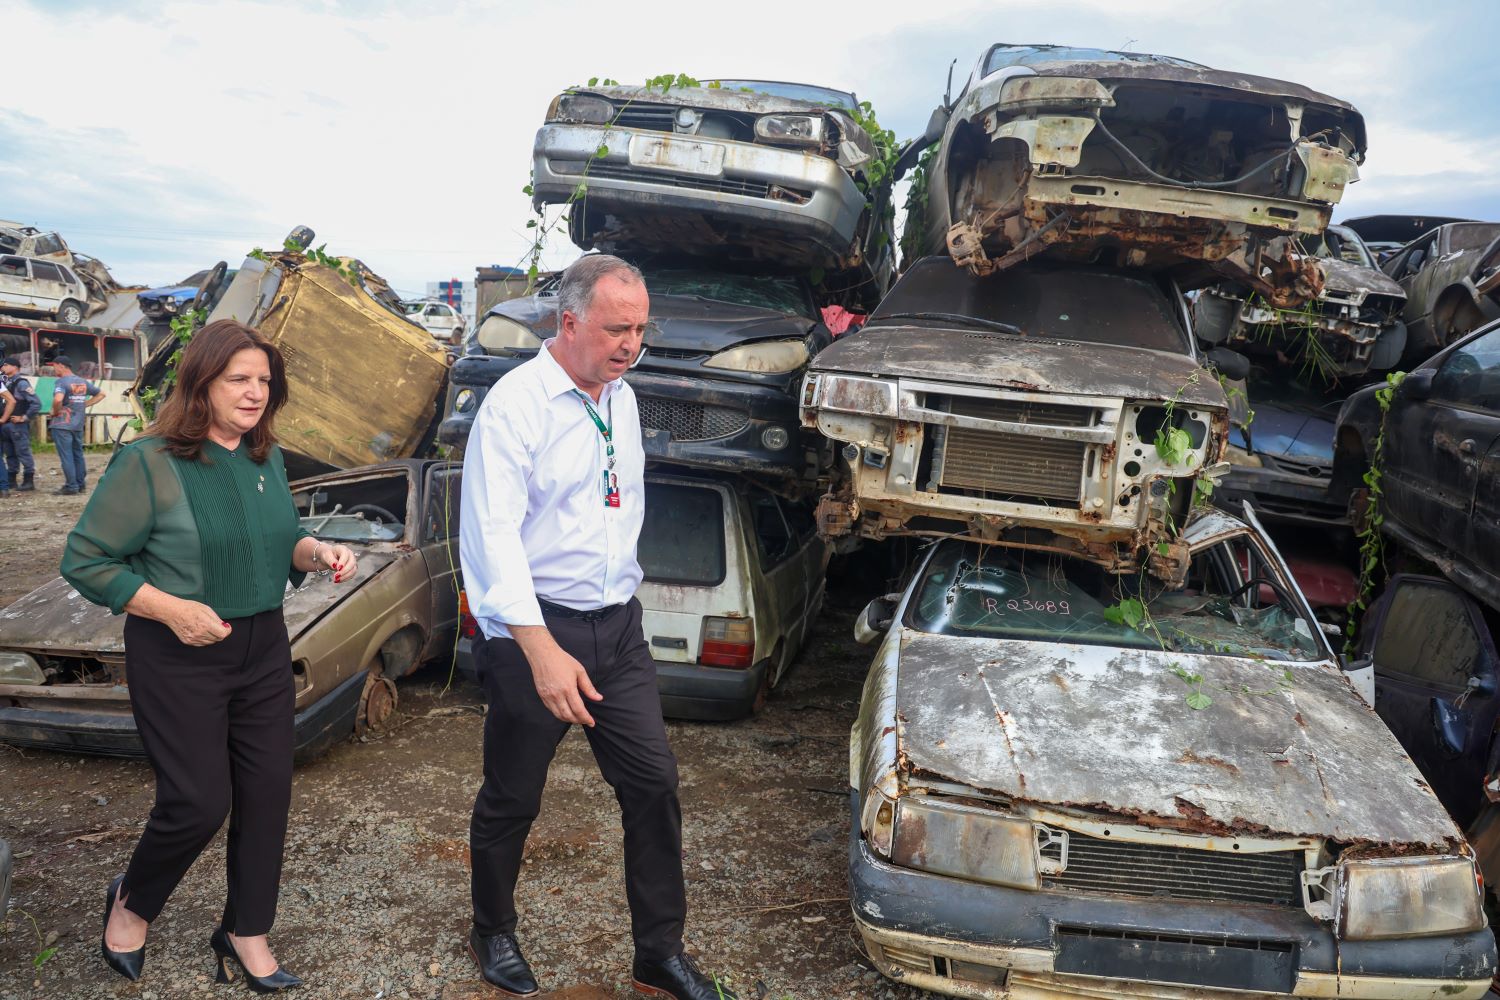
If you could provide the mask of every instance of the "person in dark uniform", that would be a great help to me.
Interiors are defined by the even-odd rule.
[[[677,768],[662,718],[654,663],[645,641],[636,590],[642,578],[635,550],[644,515],[644,456],[636,400],[622,377],[637,358],[648,318],[649,298],[640,271],[615,257],[589,254],[566,269],[558,292],[558,336],[491,388],[475,420],[465,454],[460,543],[465,593],[484,635],[474,653],[488,702],[483,745],[484,777],[471,820],[473,926],[468,947],[486,981],[512,996],[533,996],[539,987],[519,947],[514,896],[527,834],[539,810],[546,775],[557,746],[572,724],[582,725],[603,776],[613,788],[622,811],[627,892],[635,951],[632,980],[641,991],[675,1000],[733,1000],[735,996],[698,970],[682,948],[686,910]]]
[[[276,908],[291,790],[294,689],[288,634],[281,612],[285,585],[299,586],[307,572],[332,570],[335,582],[351,579],[358,569],[349,547],[320,542],[301,528],[273,431],[273,419],[288,397],[281,353],[249,326],[228,319],[209,324],[194,336],[181,357],[176,385],[143,435],[117,451],[66,543],[61,574],[88,600],[128,614],[123,631],[131,711],[156,780],[156,802],[125,872],[108,886],[101,949],[109,966],[133,981],[141,975],[147,930],[190,866],[229,816],[227,897],[221,922],[210,938],[221,982],[229,982],[236,967],[258,993],[295,987],[301,980],[280,968],[266,942]]]
[[[0,451],[11,486],[18,492],[33,492],[35,467],[31,446],[31,418],[37,415],[33,410],[39,408],[39,402],[28,378],[21,375],[20,357],[10,356],[0,361],[0,393],[7,393],[15,400],[9,417],[0,422]]]

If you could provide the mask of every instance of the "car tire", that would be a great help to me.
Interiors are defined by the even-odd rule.
[[[68,325],[80,325],[84,317],[83,307],[75,300],[68,299],[62,302],[55,315],[58,322]]]

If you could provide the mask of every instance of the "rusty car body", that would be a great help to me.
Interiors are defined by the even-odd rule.
[[[1367,492],[1366,475],[1374,463],[1379,441],[1379,529],[1493,608],[1500,609],[1500,320],[1479,329],[1432,357],[1403,378],[1392,394],[1385,414],[1377,396],[1384,386],[1368,386],[1351,395],[1338,413],[1333,490],[1357,517],[1363,514]]]
[[[1500,223],[1478,222],[1458,222],[1441,225],[1396,252],[1384,263],[1384,270],[1408,294],[1403,316],[1408,329],[1408,343],[1404,359],[1410,367],[1488,321],[1500,318]]]
[[[286,595],[285,614],[291,645],[295,690],[295,746],[299,760],[311,757],[360,728],[385,725],[397,703],[395,681],[428,660],[453,650],[458,611],[457,526],[461,467],[452,463],[408,460],[300,480],[291,486],[304,526],[318,537],[349,545],[357,554],[361,572],[351,583],[335,585],[326,574],[313,574]],[[143,753],[130,708],[123,635],[124,618],[88,602],[59,577],[0,611],[0,743],[133,757]]]
[[[1170,522],[1183,523],[1198,478],[1214,471],[1222,456],[1229,418],[1225,395],[1196,352],[1179,294],[1138,272],[1036,261],[994,277],[978,277],[933,256],[911,266],[863,328],[838,339],[814,359],[803,385],[802,421],[844,448],[835,484],[818,508],[824,534],[880,538],[893,533],[972,531],[985,537],[1069,548],[1123,571],[1134,568],[1146,543],[1167,543],[1162,560],[1175,560]],[[1157,447],[1159,439],[1180,432],[1181,454]]]
[[[934,544],[904,592],[875,600],[859,617],[855,634],[868,642],[885,632],[868,676],[851,740],[849,869],[853,918],[878,969],[891,979],[944,994],[999,1000],[1077,996],[1230,998],[1254,995],[1440,1000],[1483,996],[1497,965],[1471,850],[1396,740],[1347,679],[1275,548],[1258,526],[1211,510],[1197,514],[1183,534],[1193,559],[1186,585],[1177,589],[1111,576],[1080,560],[949,538]]]
[[[590,86],[573,88],[554,99],[535,141],[532,188],[535,206],[569,203],[570,235],[579,247],[608,251],[693,252],[826,270],[831,283],[844,274],[853,299],[872,307],[889,283],[894,261],[889,182],[866,174],[880,155],[871,137],[855,119],[860,103],[852,93],[803,84],[723,79],[700,86]]]
[[[637,395],[647,461],[737,473],[776,482],[781,492],[804,492],[827,461],[821,440],[800,427],[796,394],[809,360],[833,339],[821,321],[805,279],[796,272],[676,256],[628,256],[642,268],[650,294],[652,322],[645,335],[643,352],[625,378]],[[439,442],[461,451],[484,396],[500,377],[528,359],[556,333],[558,277],[543,283],[534,294],[494,305],[465,340],[463,355],[454,363]]]
[[[406,317],[399,300],[382,279],[356,260],[343,262],[355,280],[293,249],[246,257],[223,292],[206,322],[230,318],[255,326],[285,357],[290,399],[279,415],[277,428],[289,473],[302,476],[422,455],[435,436],[448,367],[447,353],[425,330]],[[170,338],[159,345],[141,371],[134,393],[138,406],[142,391],[160,387],[179,344]],[[379,386],[378,401],[368,390]]]
[[[1214,273],[1246,283],[1277,306],[1291,306],[1317,295],[1322,277],[1316,264],[1292,257],[1290,236],[1320,234],[1347,184],[1357,179],[1365,148],[1364,120],[1351,105],[1292,83],[1218,70],[1166,56],[1058,46],[997,44],[985,51],[959,96],[938,109],[918,146],[939,142],[926,179],[927,202],[908,218],[909,232],[926,254],[949,252],[958,263],[983,272],[1003,269],[1042,251],[1136,266],[1172,266],[1201,280]]]
[[[1195,332],[1206,344],[1231,346],[1247,353],[1311,369],[1328,378],[1384,372],[1399,364],[1406,348],[1407,331],[1401,315],[1407,298],[1404,289],[1380,270],[1373,256],[1354,231],[1335,224],[1321,236],[1302,236],[1297,242],[1297,256],[1314,258],[1324,272],[1322,291],[1313,299],[1296,307],[1277,307],[1245,286],[1229,283],[1202,290],[1194,299]]]

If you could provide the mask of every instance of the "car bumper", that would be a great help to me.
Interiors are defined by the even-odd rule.
[[[873,857],[860,835],[857,795],[851,792],[850,885],[854,920],[878,969],[889,978],[947,995],[1005,1000],[1116,996],[1202,1000],[1207,997],[1242,997],[1246,992],[1297,997],[1360,997],[1375,1000],[1474,1000],[1487,992],[1496,964],[1495,940],[1489,928],[1465,934],[1375,942],[1338,941],[1303,910],[1011,889],[898,868]]]
[[[663,713],[668,718],[702,721],[728,721],[743,718],[751,714],[758,693],[769,669],[769,660],[763,660],[748,669],[705,667],[694,664],[655,661]],[[458,644],[457,670],[471,680],[478,681],[477,666],[473,658],[471,639],[461,639]]]
[[[1214,493],[1215,503],[1232,513],[1241,511],[1241,502],[1249,501],[1262,520],[1278,523],[1347,528],[1348,522],[1345,507],[1332,499],[1329,491],[1330,481],[1275,469],[1234,466]]]
[[[626,378],[637,396],[646,460],[732,472],[753,472],[780,478],[799,478],[805,470],[804,439],[794,395],[780,388],[637,370]],[[780,437],[787,442],[782,448],[772,448],[766,439]]]
[[[133,715],[127,712],[105,710],[97,707],[63,708],[36,708],[25,706],[0,707],[0,743],[68,752],[138,758],[145,755]],[[360,672],[294,716],[294,760],[303,761],[318,756],[333,744],[346,738],[352,730],[366,673]]]
[[[752,143],[633,129],[551,123],[538,130],[534,148],[534,204],[567,203],[581,183],[586,185],[588,211],[620,215],[702,213],[724,222],[773,234],[778,243],[807,242],[818,251],[813,258],[839,258],[847,255],[866,204],[864,195],[835,160],[819,155]]]

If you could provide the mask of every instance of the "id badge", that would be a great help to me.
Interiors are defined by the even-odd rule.
[[[620,508],[621,504],[617,474],[607,470],[602,473],[603,477],[603,487],[604,505],[608,508]]]

